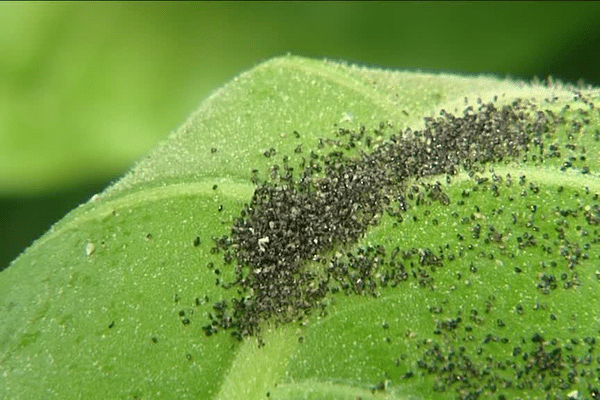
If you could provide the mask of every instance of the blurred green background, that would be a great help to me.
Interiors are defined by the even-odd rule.
[[[523,2],[491,3],[467,2],[380,3],[376,2],[346,3],[243,3],[184,3],[101,3],[17,3],[1,2],[0,15],[0,270],[66,213],[114,181],[173,130],[183,123],[205,97],[236,75],[269,58],[290,53],[307,57],[339,59],[392,68],[462,73],[486,73],[525,79],[553,77],[562,80],[600,85],[600,2]]]

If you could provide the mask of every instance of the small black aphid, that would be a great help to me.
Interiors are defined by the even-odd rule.
[[[544,341],[543,337],[538,333],[536,333],[532,336],[531,341],[535,343],[540,343]]]
[[[193,246],[196,247],[198,247],[200,243],[200,237],[198,236],[196,236],[193,242]]]

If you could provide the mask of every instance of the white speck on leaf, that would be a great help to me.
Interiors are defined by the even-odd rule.
[[[269,238],[270,237],[266,236],[265,237],[258,239],[258,245],[261,251],[265,251],[265,247],[264,247],[266,243],[269,243]]]
[[[340,118],[340,123],[351,122],[354,120],[354,116],[351,114],[347,112],[344,112],[344,113],[341,119]]]
[[[85,247],[85,252],[86,256],[91,256],[95,251],[95,246],[93,243],[89,242],[88,242]]]

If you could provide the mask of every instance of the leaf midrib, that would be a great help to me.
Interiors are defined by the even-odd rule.
[[[43,245],[54,237],[70,231],[77,230],[79,226],[95,221],[101,221],[108,217],[118,210],[136,208],[148,203],[181,197],[206,196],[215,196],[215,191],[212,187],[218,182],[219,195],[223,195],[246,202],[250,199],[256,186],[251,183],[222,177],[220,178],[205,178],[191,182],[184,182],[154,187],[143,187],[138,189],[102,202],[94,196],[87,202],[72,211],[63,219],[56,224],[44,235],[33,243],[27,251],[29,252]]]

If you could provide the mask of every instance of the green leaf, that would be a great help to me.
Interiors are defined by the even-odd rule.
[[[598,387],[597,354],[600,273],[597,269],[600,214],[599,150],[598,89],[577,90],[560,84],[532,85],[489,77],[466,77],[377,70],[288,56],[269,61],[239,76],[207,99],[190,119],[121,180],[67,215],[0,274],[0,393],[6,398],[279,398],[370,398],[541,397],[549,393],[560,398],[596,396]],[[475,109],[470,114],[507,124],[497,134],[536,132],[525,151],[484,162],[476,140],[455,173],[406,177],[395,187],[376,188],[405,196],[405,210],[397,215],[382,207],[373,220],[359,213],[368,226],[356,241],[315,247],[315,256],[300,263],[302,270],[322,278],[331,260],[350,267],[350,273],[331,280],[326,296],[311,303],[307,316],[294,310],[278,316],[266,313],[258,320],[256,335],[236,339],[219,318],[217,303],[232,306],[236,299],[281,301],[257,286],[222,287],[236,280],[236,262],[225,263],[226,254],[242,255],[235,247],[223,245],[223,235],[236,239],[232,228],[251,203],[257,182],[269,181],[275,165],[293,167],[296,174],[312,160],[331,160],[331,151],[343,149],[342,165],[359,164],[390,143],[392,133],[418,146],[420,139],[405,130],[424,132],[426,116],[458,133],[457,119],[468,104]],[[363,125],[365,134],[346,152],[343,146]],[[493,120],[477,113],[496,97]],[[315,281],[295,277],[299,290],[307,290]],[[244,265],[249,284],[261,274]],[[503,120],[502,110],[514,110],[516,121]],[[418,151],[413,158],[431,162],[427,151]],[[280,177],[265,187],[284,187]],[[356,276],[359,261],[369,271]],[[314,175],[315,182],[328,177],[323,171]],[[507,150],[513,143],[502,135]],[[258,247],[276,244],[264,240]],[[297,320],[284,322],[289,314]]]

